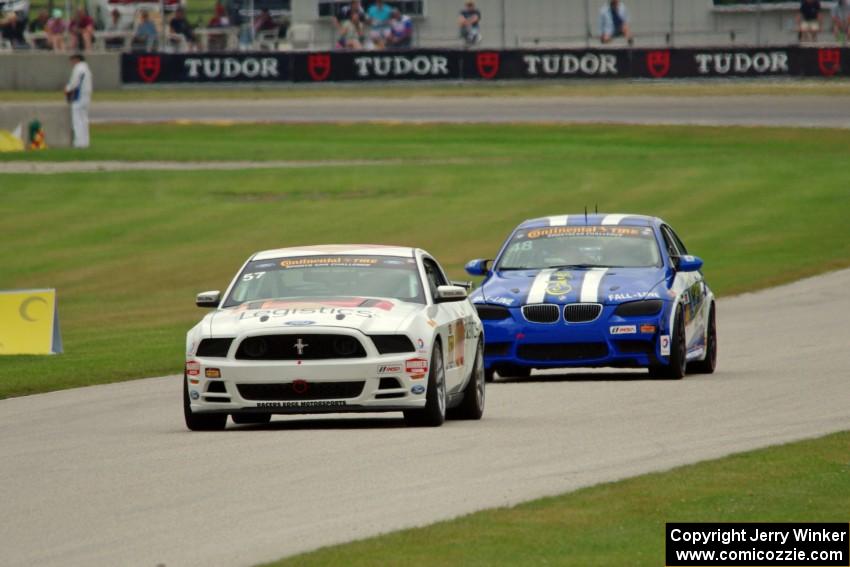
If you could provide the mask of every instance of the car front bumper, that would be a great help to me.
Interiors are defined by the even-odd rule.
[[[186,375],[191,409],[193,413],[273,413],[277,414],[398,411],[425,407],[426,401],[427,374],[411,374],[406,372],[406,358],[383,356],[376,359],[296,361],[249,361],[215,358],[194,357],[191,361],[200,364],[196,375]],[[207,377],[217,372],[221,378]]]
[[[489,370],[512,366],[535,368],[604,367],[639,368],[659,364],[667,364],[669,352],[662,346],[662,337],[669,339],[664,310],[659,315],[623,318],[614,314],[615,306],[604,306],[598,318],[591,322],[581,323],[536,323],[525,320],[519,309],[510,309],[511,317],[500,320],[485,320],[485,367]]]

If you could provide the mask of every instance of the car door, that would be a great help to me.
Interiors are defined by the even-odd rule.
[[[685,325],[688,353],[696,351],[703,346],[707,312],[705,308],[706,288],[703,276],[700,271],[688,272],[677,272],[673,290],[677,292],[679,301],[682,306]],[[662,229],[666,245],[672,261],[679,257],[687,254],[687,249],[671,227],[664,225]]]
[[[469,357],[467,353],[466,328],[463,307],[467,302],[454,302],[438,303],[434,301],[431,318],[436,321],[438,331],[443,340],[443,355],[446,372],[447,391],[452,394],[462,387],[465,376],[465,364]],[[425,256],[422,261],[431,295],[433,301],[437,297],[437,287],[450,284],[444,272],[437,262],[432,258]]]

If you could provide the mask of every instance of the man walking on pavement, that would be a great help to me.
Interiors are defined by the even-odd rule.
[[[73,148],[87,148],[89,144],[89,119],[88,115],[92,92],[92,73],[82,54],[75,54],[70,57],[72,69],[70,78],[65,88],[66,98],[70,105],[73,139]]]

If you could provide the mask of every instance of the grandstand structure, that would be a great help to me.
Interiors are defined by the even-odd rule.
[[[799,7],[799,1],[753,0],[623,0],[629,10],[635,46],[693,46],[750,45],[755,46],[786,45],[797,42],[796,17]],[[482,13],[482,48],[575,47],[599,45],[598,13],[607,0],[477,0],[476,4]],[[458,0],[397,1],[415,21],[415,45],[419,47],[456,47],[460,44],[456,21],[463,2]],[[344,4],[344,0],[291,0],[291,21],[313,25],[316,45],[327,48],[333,44],[334,32],[330,15],[336,5]],[[827,1],[822,3],[824,29],[820,36],[824,42],[834,41],[829,29],[829,10],[835,2]]]

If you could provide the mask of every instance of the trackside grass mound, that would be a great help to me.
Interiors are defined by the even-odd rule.
[[[295,169],[67,173],[52,175],[0,174],[0,289],[56,287],[66,355],[50,357],[0,357],[0,397],[181,371],[185,331],[203,314],[192,304],[196,291],[224,288],[243,260],[255,250],[293,245],[344,242],[392,243],[424,247],[436,255],[455,278],[465,278],[462,267],[467,259],[493,256],[509,231],[524,218],[593,209],[661,215],[678,230],[693,253],[704,257],[706,278],[720,295],[752,290],[850,265],[850,229],[845,219],[850,203],[846,172],[850,131],[680,127],[413,125],[362,125],[95,126],[91,152],[51,150],[25,159],[46,160],[396,160],[389,163]]]
[[[850,504],[850,431],[814,440],[765,449],[590,488],[560,496],[529,502],[510,508],[488,510],[449,521],[320,550],[273,563],[266,567],[346,565],[350,567],[403,564],[407,567],[553,565],[560,566],[663,565],[665,522],[847,522]]]

